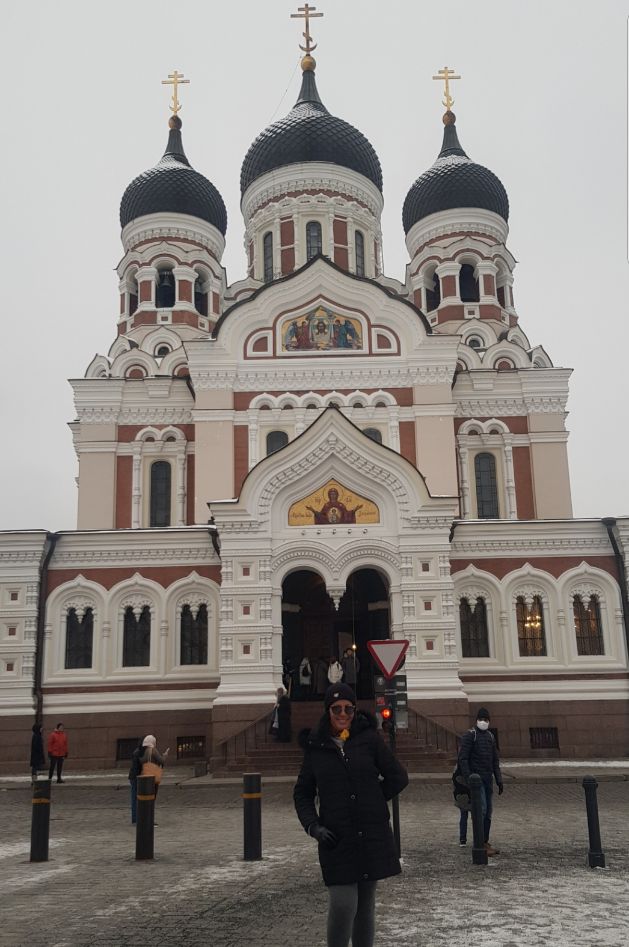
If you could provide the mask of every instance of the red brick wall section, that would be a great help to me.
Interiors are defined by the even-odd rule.
[[[294,247],[281,248],[281,269],[282,275],[287,275],[293,272],[295,267],[295,252]]]
[[[191,526],[195,524],[195,454],[190,454],[187,458],[186,498],[186,524]]]
[[[457,294],[457,281],[455,275],[446,275],[441,279],[442,298],[456,296]]]
[[[334,263],[343,269],[348,270],[349,266],[348,259],[348,251],[346,247],[335,246],[334,251]]]
[[[247,425],[234,425],[234,475],[235,493],[237,497],[240,493],[240,489],[248,471],[248,442],[249,434]]]
[[[67,569],[51,570],[48,575],[48,581],[47,594],[49,595],[58,587],[67,582],[72,581],[80,574],[84,577],[99,584],[108,590],[119,582],[132,577],[139,571],[144,578],[152,580],[166,588],[179,579],[188,577],[193,570],[202,576],[210,579],[220,584],[220,565],[213,565],[197,563],[183,566],[149,567],[131,567],[88,569]]]
[[[192,284],[190,280],[178,280],[178,296],[179,300],[192,303]]]
[[[292,218],[280,221],[280,235],[281,247],[286,247],[294,245],[294,223]]]
[[[253,345],[252,350],[259,353],[268,352],[269,348],[268,344],[269,340],[266,336],[256,339]]]
[[[220,297],[218,293],[212,292],[211,297],[212,295],[212,312],[219,314],[220,312]]]
[[[400,453],[415,466],[417,462],[416,453],[415,423],[412,421],[401,421],[399,424],[400,446]]]
[[[513,464],[516,494],[517,514],[519,519],[534,519],[536,515],[532,477],[530,450],[529,446],[513,447]]]
[[[451,560],[451,573],[454,574],[465,569],[470,565],[489,573],[500,579],[504,578],[508,573],[521,568],[527,564],[544,571],[557,578],[567,571],[580,565],[584,560],[591,565],[610,574],[614,579],[618,579],[615,560],[613,556],[549,556],[545,557],[512,557],[490,558],[456,558]]]
[[[132,488],[132,471],[133,457],[118,457],[116,461],[116,488],[115,511],[115,524],[116,528],[131,528],[131,518]]]
[[[490,274],[484,274],[483,277],[484,295],[495,296],[495,288],[494,277]]]
[[[150,302],[152,298],[152,280],[142,280],[139,285],[139,294],[140,302]]]
[[[348,244],[348,235],[347,220],[342,218],[334,218],[333,223],[333,235],[335,244],[339,244],[345,246]]]

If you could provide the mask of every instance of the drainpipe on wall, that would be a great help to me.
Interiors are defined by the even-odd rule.
[[[608,537],[613,550],[618,572],[623,616],[623,621],[628,652],[629,652],[629,593],[627,583],[627,578],[624,558],[617,541],[615,530],[617,519],[610,517],[601,519],[601,521],[607,531]]]
[[[45,619],[48,571],[50,562],[60,535],[59,533],[47,533],[39,574],[39,587],[37,611],[36,640],[33,690],[35,709],[35,723],[41,724],[43,720],[43,694],[42,687],[44,648]]]

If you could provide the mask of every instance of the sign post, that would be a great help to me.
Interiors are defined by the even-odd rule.
[[[409,640],[386,639],[367,641],[367,647],[372,657],[384,677],[376,677],[376,701],[381,707],[383,723],[390,708],[390,717],[387,721],[391,751],[396,754],[396,728],[404,729],[408,727],[406,675],[395,675],[402,664],[409,646]],[[399,808],[399,795],[392,798],[393,829],[398,855],[401,855],[401,846]]]

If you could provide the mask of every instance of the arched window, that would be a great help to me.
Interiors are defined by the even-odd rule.
[[[364,237],[361,231],[355,231],[355,249],[356,271],[356,275],[361,276],[365,276],[365,248]]]
[[[489,646],[486,602],[482,597],[478,597],[472,609],[468,598],[462,598],[460,602],[460,619],[462,650],[462,657],[489,657]]]
[[[306,242],[307,260],[311,259],[318,254],[322,254],[322,233],[321,224],[316,221],[311,221],[306,224]]]
[[[368,437],[378,443],[382,445],[382,434],[380,430],[373,428],[367,428],[363,429],[363,433]]]
[[[66,618],[66,636],[65,669],[83,669],[92,667],[93,639],[93,613],[92,608],[87,608],[80,620],[74,607],[69,608]]]
[[[172,270],[165,268],[158,270],[158,274],[156,290],[156,304],[157,308],[172,308],[175,303],[175,282]]]
[[[436,272],[433,275],[432,287],[426,285],[426,307],[428,312],[432,311],[438,307],[441,301],[440,286],[440,279]]]
[[[171,350],[168,345],[160,345],[155,352],[155,358],[162,358],[170,354]]]
[[[263,276],[264,282],[271,282],[273,279],[274,266],[273,257],[273,235],[270,231],[265,233],[263,239]]]
[[[289,439],[287,433],[283,431],[270,431],[266,437],[266,452],[267,456],[281,449],[287,444]]]
[[[523,657],[543,656],[547,655],[544,624],[543,603],[539,596],[534,597],[530,608],[523,597],[519,596],[516,601],[516,613],[518,633],[519,654]]]
[[[150,660],[151,615],[149,606],[145,605],[137,618],[131,605],[125,609],[124,616],[123,639],[123,667],[140,667],[149,666]]]
[[[469,336],[466,340],[467,345],[472,348],[477,350],[483,348],[483,341],[479,337],[475,336]]]
[[[462,302],[479,302],[479,285],[478,280],[474,274],[474,267],[469,264],[462,264],[459,275],[460,298]]]
[[[208,299],[207,294],[203,289],[203,285],[204,281],[201,275],[197,274],[194,285],[194,302],[195,308],[200,315],[207,316],[208,312]]]
[[[131,315],[136,312],[138,305],[139,289],[135,272],[130,281],[129,300],[129,314]]]
[[[151,464],[150,475],[150,527],[160,528],[170,526],[171,502],[171,464],[165,461],[158,461]]]
[[[481,453],[476,455],[474,462],[477,504],[477,518],[499,518],[499,512],[498,493],[496,475],[496,464],[494,456],[489,453]]]
[[[182,607],[181,618],[181,642],[180,661],[181,665],[205,665],[208,661],[208,614],[206,605],[202,604],[199,608],[195,617],[190,606],[187,604]]]
[[[604,655],[604,646],[599,598],[595,595],[591,595],[586,603],[580,594],[575,594],[573,601],[573,610],[576,635],[577,651],[578,655]]]

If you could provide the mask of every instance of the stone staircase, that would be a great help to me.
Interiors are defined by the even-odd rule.
[[[297,776],[304,755],[297,742],[298,733],[304,728],[316,726],[322,712],[321,702],[293,702],[292,707],[292,738],[290,743],[279,743],[268,733],[270,716],[269,709],[256,722],[217,746],[210,761],[210,771],[216,777],[232,777],[247,772],[256,772],[268,776]],[[457,751],[457,734],[409,708],[409,730],[398,730],[396,736],[396,755],[409,772],[448,771],[453,767]],[[359,701],[359,705],[373,713],[373,701]]]

